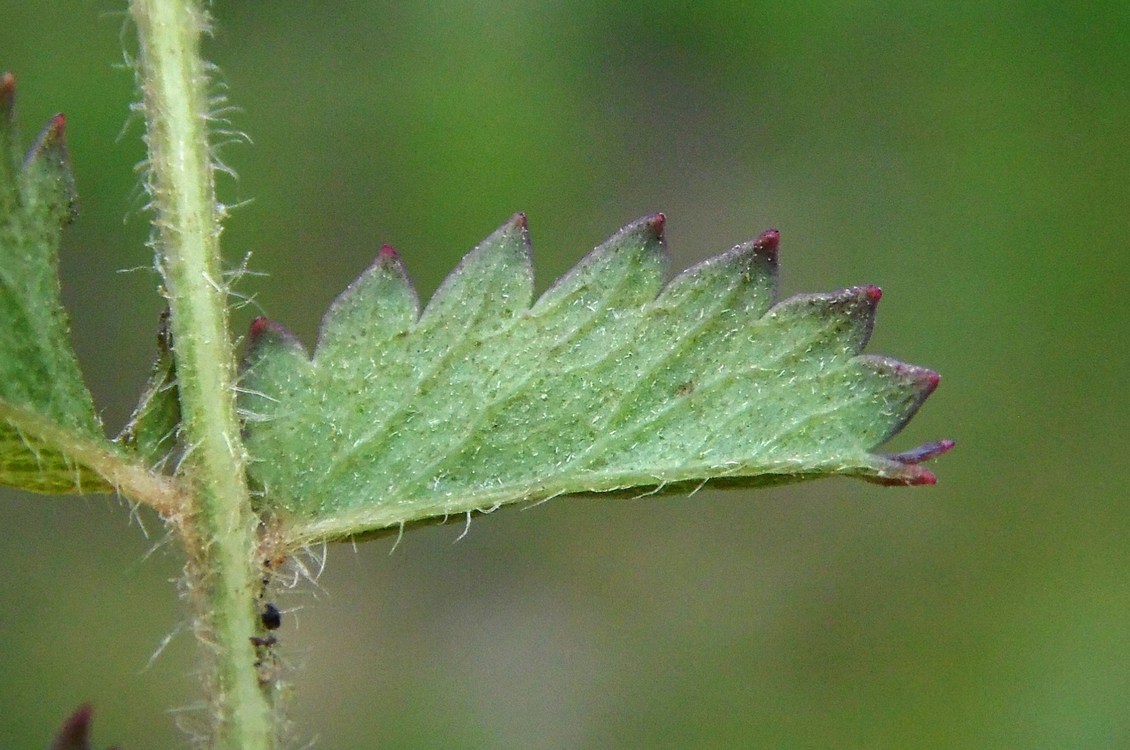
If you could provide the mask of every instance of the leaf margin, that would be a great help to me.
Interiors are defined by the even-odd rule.
[[[588,484],[543,482],[524,491],[504,490],[492,496],[489,492],[477,494],[474,500],[429,509],[416,515],[375,505],[338,510],[323,517],[297,518],[270,503],[270,487],[264,486],[259,509],[286,528],[281,533],[293,546],[377,533],[454,514],[488,512],[503,504],[541,501],[566,494],[614,493],[649,487],[664,492],[713,484],[757,486],[802,480],[816,476],[851,476],[886,485],[932,485],[937,479],[919,463],[953,448],[953,441],[940,441],[896,455],[873,452],[905,425],[940,382],[937,373],[886,357],[860,353],[870,337],[881,290],[873,286],[855,287],[832,293],[794,295],[783,300],[775,298],[779,232],[770,229],[756,239],[698,263],[656,287],[644,306],[652,308],[675,302],[695,277],[740,260],[760,263],[763,286],[772,301],[757,320],[800,314],[808,308],[822,309],[829,318],[846,324],[841,334],[844,357],[862,371],[872,370],[875,376],[890,379],[906,392],[899,413],[864,454],[808,467],[783,464],[758,476],[740,477],[721,472],[706,478],[655,475],[633,481],[612,480]],[[344,301],[362,285],[366,275],[383,270],[411,288],[396,252],[385,245],[372,265],[333,302],[325,315],[314,352],[309,354],[299,340],[282,326],[260,318],[253,323],[242,372],[249,373],[274,350],[280,350],[303,371],[318,364],[331,315],[339,314]],[[611,244],[643,229],[653,232],[664,270],[669,259],[663,238],[664,215],[655,214],[629,224],[584,257],[541,296],[527,304],[525,315],[531,316],[564,299],[577,278],[598,265]],[[494,238],[519,228],[524,246],[528,249],[528,231],[524,214],[517,214],[464,258],[408,330],[416,334],[438,298],[459,283],[461,277]],[[826,311],[843,308],[838,317]],[[416,300],[414,289],[404,298]],[[249,469],[256,475],[256,462]]]

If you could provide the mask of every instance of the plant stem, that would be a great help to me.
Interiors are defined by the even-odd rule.
[[[257,633],[256,594],[260,571],[256,558],[257,524],[245,478],[245,457],[234,403],[234,353],[230,335],[219,248],[220,214],[214,193],[213,168],[208,142],[208,70],[199,53],[199,41],[208,19],[195,0],[131,0],[130,7],[139,33],[140,79],[144,97],[156,247],[171,311],[171,326],[182,414],[182,437],[187,451],[184,470],[193,492],[193,507],[183,529],[190,563],[198,637],[214,651],[213,707],[214,747],[236,750],[267,750],[275,745],[274,713],[269,693],[260,687],[251,637]]]

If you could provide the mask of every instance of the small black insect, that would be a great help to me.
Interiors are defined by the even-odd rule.
[[[261,623],[265,629],[270,630],[278,629],[281,625],[281,611],[272,603],[267,603],[260,614]]]

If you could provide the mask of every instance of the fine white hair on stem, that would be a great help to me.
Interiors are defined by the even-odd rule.
[[[180,475],[184,465],[191,455],[197,448],[197,444],[194,443],[187,445],[178,460],[174,473]]]
[[[208,717],[214,706],[208,701],[196,701],[180,706],[167,709],[165,713],[173,718],[173,724],[177,730],[187,737],[191,747],[198,748],[207,747],[207,739],[210,733],[209,721]],[[202,675],[198,669],[190,674],[202,680]]]
[[[174,628],[163,636],[145,664],[139,672],[143,673],[151,669],[172,641],[178,636],[185,632],[187,628],[187,623],[178,623]]]
[[[128,517],[130,523],[136,523],[145,538],[149,539],[149,534],[147,529],[140,514],[141,503],[122,497],[130,509]],[[143,556],[143,560],[151,556],[157,549],[168,541],[168,534],[153,546]]]
[[[261,306],[256,302],[254,293],[246,294],[236,291],[235,286],[241,282],[245,277],[260,278],[269,276],[266,272],[251,270],[249,266],[252,254],[249,250],[244,256],[241,262],[233,268],[223,272],[223,279],[228,295],[239,301],[231,304],[233,309],[240,309],[247,306],[253,306],[260,314],[264,313]],[[234,209],[242,207],[253,202],[249,199],[225,207],[225,209]]]
[[[167,529],[165,534],[153,544],[150,547],[141,557],[142,562],[146,561],[158,551],[165,547],[175,538],[175,534],[171,529]]]
[[[296,588],[299,582],[304,579],[310,583],[318,590],[324,593],[329,594],[320,584],[319,579],[324,571],[328,553],[328,546],[324,541],[317,548],[309,546],[303,547],[299,553],[291,556],[286,564],[289,569],[289,581],[283,581],[281,585],[286,588],[291,589]]]
[[[229,145],[238,143],[251,145],[253,141],[248,133],[239,128],[233,121],[243,110],[230,104],[228,94],[229,87],[217,66],[209,61],[201,61],[207,111],[202,117],[208,131],[207,159],[214,183],[217,175],[225,175],[238,182],[238,173],[221,155]],[[138,212],[155,214],[154,207],[158,188],[154,183],[154,175],[149,158],[138,161],[135,170],[140,179],[136,189],[138,195],[147,196]],[[137,90],[144,91],[138,55],[133,50],[136,46],[127,39],[130,24],[128,14],[124,14],[121,30],[123,52],[120,67],[131,70],[137,82]],[[129,113],[117,138],[122,139],[136,120],[145,120],[146,102],[142,99],[129,105]],[[226,219],[233,208],[247,204],[246,199],[233,202],[216,201],[215,209],[217,220]],[[153,221],[153,229],[148,244],[154,252],[157,271],[162,272],[157,234],[161,219],[157,216]],[[210,14],[205,10],[197,16],[199,32],[203,35],[212,36],[212,23]],[[234,295],[240,299],[242,304],[251,304],[251,296]],[[149,132],[143,129],[142,140],[149,147]],[[230,289],[224,288],[223,293],[231,295]],[[127,221],[134,209],[126,214]]]
[[[277,399],[267,394],[260,391],[243,387],[238,385],[233,386],[233,390],[238,393],[256,396],[275,403],[280,403],[279,399]]]

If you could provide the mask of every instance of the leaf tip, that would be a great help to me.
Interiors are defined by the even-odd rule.
[[[361,279],[365,278],[375,270],[401,278],[405,286],[410,286],[400,252],[389,244],[383,244],[378,251],[375,260],[368,270],[362,274]],[[343,294],[339,296],[339,300],[349,295],[360,281],[360,279],[352,284]],[[335,301],[334,305],[331,305],[331,309],[339,303]]]
[[[928,393],[933,393],[937,388],[940,383],[941,377],[939,373],[929,370],[925,370],[925,379],[928,390]]]
[[[755,253],[773,258],[777,256],[779,247],[780,237],[780,231],[774,228],[771,228],[761,233],[754,241],[753,245]]]
[[[933,393],[939,385],[941,380],[940,374],[933,370],[899,362],[895,369],[900,374],[904,376],[916,386],[924,399]]]
[[[77,194],[71,169],[64,134],[67,118],[60,112],[52,118],[39,134],[25,158],[24,163],[25,172],[34,172],[40,176],[29,180],[40,182],[39,190],[44,190],[50,197],[47,201],[51,206],[59,208],[59,216],[65,224],[77,214]]]
[[[914,466],[914,471],[910,472],[902,483],[908,486],[932,486],[937,484],[937,477],[929,470],[919,466]]]
[[[93,716],[93,706],[88,702],[75,710],[63,723],[50,746],[51,750],[81,750],[90,748],[90,735]]]
[[[0,77],[0,127],[5,131],[13,131],[15,124],[15,98],[16,78],[12,72],[4,72]]]
[[[925,467],[913,464],[906,464],[887,471],[877,476],[863,477],[869,482],[883,486],[899,487],[916,486],[931,486],[937,484],[937,477]]]
[[[879,458],[885,465],[876,476],[865,477],[868,481],[885,486],[917,486],[936,485],[937,479],[933,472],[920,464],[944,454],[955,447],[956,443],[953,439],[945,439],[924,444],[910,450],[895,454],[880,454]]]
[[[885,457],[903,465],[916,465],[946,453],[955,447],[956,443],[953,439],[946,439],[924,444],[908,451],[895,454],[889,454]]]
[[[262,337],[272,325],[268,318],[264,316],[259,316],[254,319],[250,325],[249,336],[253,341]]]
[[[0,112],[10,113],[14,105],[16,81],[15,75],[9,71],[0,74]]]
[[[870,302],[872,306],[876,305],[881,299],[883,295],[882,289],[879,286],[869,285],[861,288],[864,297]]]
[[[300,351],[305,354],[305,348],[294,333],[284,326],[274,322],[262,315],[254,319],[250,325],[244,362],[245,367],[252,362],[266,350],[279,346]]]
[[[263,316],[258,316],[251,322],[249,330],[249,342],[252,348],[267,340],[281,340],[291,342],[297,342],[297,337],[283,325],[276,323]]]
[[[660,212],[645,217],[642,223],[647,232],[650,233],[655,240],[662,240],[666,222],[666,216]]]
[[[397,250],[392,246],[388,244],[383,244],[378,252],[377,257],[378,262],[386,263],[399,262],[400,256]]]
[[[521,248],[521,253],[524,255],[526,264],[532,263],[532,244],[529,231],[527,216],[524,212],[516,212],[499,230],[500,233],[514,237],[516,237]],[[532,266],[530,271],[532,274]]]
[[[31,161],[45,154],[54,152],[56,160],[66,163],[66,152],[64,134],[66,123],[66,116],[62,113],[56,113],[41,132],[30,150],[27,159]]]

